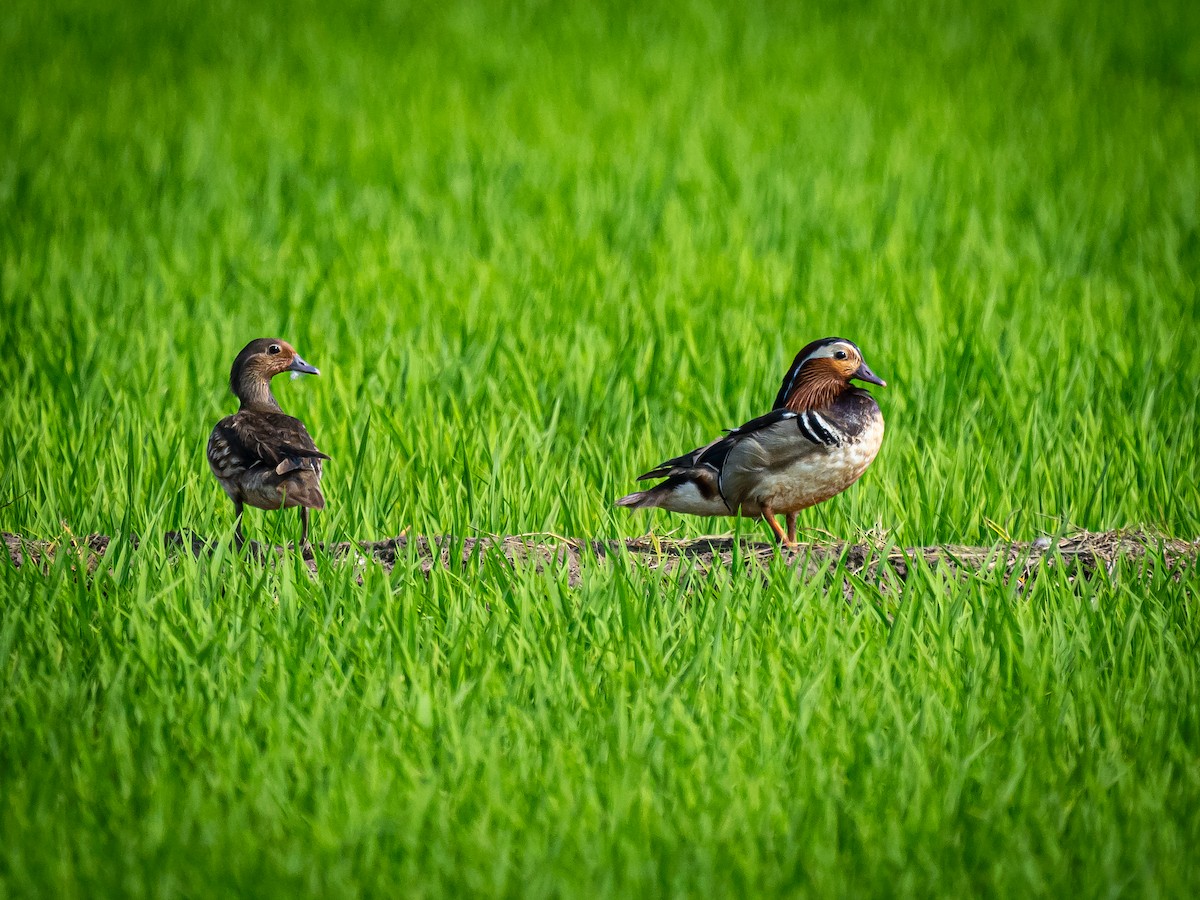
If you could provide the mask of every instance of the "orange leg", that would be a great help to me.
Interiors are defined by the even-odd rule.
[[[795,546],[795,539],[789,539],[775,518],[774,510],[770,506],[764,505],[761,508],[762,516],[782,544],[789,547]]]
[[[785,517],[787,528],[788,543],[794,546],[797,542],[796,537],[797,513],[787,513]]]

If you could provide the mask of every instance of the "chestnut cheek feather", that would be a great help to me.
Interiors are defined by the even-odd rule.
[[[814,365],[814,377],[833,381],[846,378],[848,362],[830,358],[821,360]],[[851,367],[849,371],[853,371],[855,367]]]
[[[799,413],[806,410],[823,408],[831,403],[847,387],[847,377],[843,374],[840,362],[832,359],[820,359],[810,363],[801,370],[794,387],[785,404],[787,408]]]

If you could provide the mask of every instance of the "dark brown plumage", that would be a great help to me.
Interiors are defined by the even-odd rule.
[[[207,457],[212,471],[235,506],[235,536],[239,547],[243,542],[241,522],[244,504],[269,510],[298,506],[302,525],[301,546],[308,548],[308,510],[325,508],[325,499],[320,491],[321,460],[330,458],[318,449],[301,421],[282,412],[270,389],[271,378],[284,372],[319,374],[319,370],[305,362],[287,342],[277,339],[258,339],[249,343],[238,355],[231,368],[230,389],[241,403],[238,412],[217,422],[208,442]]]

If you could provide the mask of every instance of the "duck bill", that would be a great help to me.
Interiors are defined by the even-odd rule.
[[[294,356],[287,370],[293,373],[293,378],[297,377],[302,374],[319,375],[320,373],[318,369],[305,361],[298,355]]]
[[[858,368],[851,377],[858,380],[886,387],[886,382],[877,376],[864,362]]]

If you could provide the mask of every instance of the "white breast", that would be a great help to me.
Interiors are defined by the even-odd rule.
[[[756,515],[765,504],[779,513],[796,512],[821,502],[841,492],[858,480],[875,457],[881,446],[884,430],[883,417],[878,417],[854,439],[835,447],[812,450],[810,445],[784,459],[777,458],[757,473],[743,503],[743,513]]]

